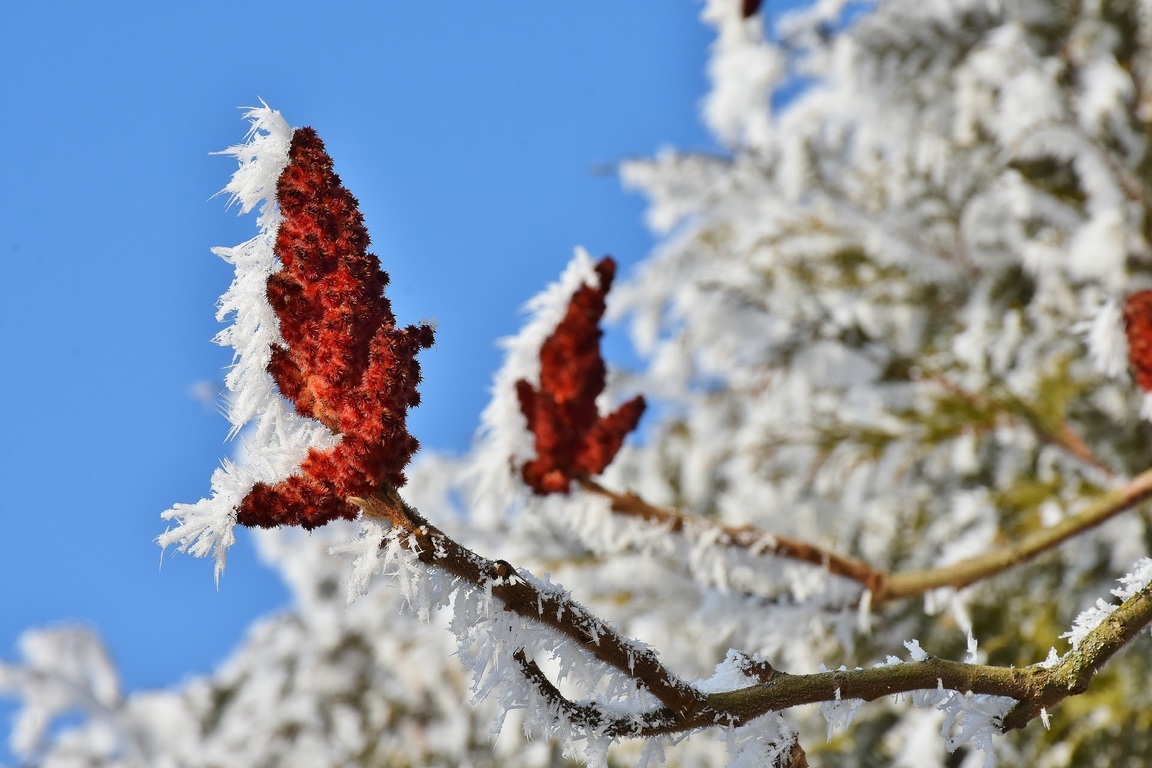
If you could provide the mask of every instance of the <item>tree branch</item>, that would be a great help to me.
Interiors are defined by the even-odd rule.
[[[1015,544],[938,569],[891,574],[881,591],[873,597],[875,602],[920,595],[930,590],[942,587],[961,588],[1009,569],[1033,558],[1137,505],[1152,496],[1152,468],[1130,479],[1123,487],[1107,492],[1096,499],[1080,512],[1053,525],[1030,534]]]
[[[836,553],[807,542],[766,532],[749,525],[727,526],[699,517],[652,505],[633,493],[620,494],[610,490],[591,479],[581,479],[580,484],[583,489],[608,499],[612,510],[618,514],[642,520],[661,526],[671,533],[682,533],[689,537],[702,535],[706,532],[715,534],[715,542],[720,546],[747,550],[755,554],[765,554],[797,560],[827,569],[831,573],[857,582],[876,593],[886,581],[887,573],[860,560]]]
[[[970,664],[929,657],[922,661],[861,669],[802,675],[778,673],[766,682],[734,691],[710,694],[706,698],[707,708],[730,717],[738,724],[766,713],[805,704],[851,699],[870,701],[894,694],[941,688],[966,693],[997,695],[1017,699],[1018,704],[1004,719],[1002,727],[1005,731],[1024,727],[1044,709],[1085,691],[1094,675],[1117,651],[1147,628],[1152,621],[1152,584],[1148,584],[1126,600],[1057,664],[1048,669],[1038,664],[1020,668]]]
[[[1113,655],[1147,628],[1152,621],[1152,582],[1122,603],[1097,627],[1084,638],[1076,648],[1065,655],[1058,664],[1049,669],[1049,684],[1035,696],[1021,701],[1004,719],[1004,731],[1023,727],[1043,710],[1052,706],[1068,696],[1084,693],[1096,673]]]
[[[1092,501],[1084,510],[1054,525],[1032,533],[1014,544],[941,568],[900,573],[876,568],[860,560],[839,554],[810,543],[767,533],[751,526],[726,526],[698,517],[652,505],[633,493],[618,494],[589,479],[581,480],[582,488],[608,499],[615,513],[660,525],[670,531],[691,536],[707,532],[719,532],[716,540],[721,546],[744,549],[756,554],[765,554],[788,558],[825,568],[828,572],[857,582],[872,592],[872,604],[921,595],[931,590],[944,587],[961,588],[1011,569],[1102,523],[1152,497],[1152,468],[1130,479],[1123,487],[1106,493]]]
[[[587,653],[633,678],[678,717],[688,716],[700,709],[702,696],[692,686],[681,680],[659,661],[655,652],[620,636],[615,629],[563,593],[542,590],[519,576],[513,566],[506,562],[489,560],[464,547],[423,518],[417,511],[405,503],[394,489],[387,488],[370,497],[348,499],[361,508],[366,516],[388,521],[393,525],[411,532],[418,544],[414,550],[423,563],[446,571],[481,589],[490,589],[492,596],[500,600],[508,611],[540,623],[578,642]]]
[[[751,662],[744,668],[748,677],[760,681],[738,690],[704,694],[660,664],[655,652],[623,638],[616,630],[562,593],[545,591],[522,579],[508,562],[488,560],[466,548],[429,523],[401,499],[394,489],[388,488],[369,498],[352,498],[366,516],[384,520],[412,534],[416,555],[428,566],[442,569],[497,597],[508,611],[543,624],[578,641],[586,652],[624,673],[655,695],[662,705],[640,715],[610,716],[597,704],[568,701],[521,648],[512,654],[526,679],[578,726],[598,730],[614,738],[632,738],[684,732],[721,725],[739,725],[767,713],[806,704],[857,699],[867,701],[920,690],[943,690],[1010,697],[1019,702],[1002,723],[1003,731],[1023,727],[1042,712],[1066,698],[1084,692],[1098,669],[1152,622],[1152,583],[1135,592],[1082,640],[1078,647],[1049,668],[1037,664],[1021,668],[970,664],[929,657],[919,661],[861,669],[793,675]],[[1132,505],[1152,492],[1151,469],[1092,506],[1098,517]]]

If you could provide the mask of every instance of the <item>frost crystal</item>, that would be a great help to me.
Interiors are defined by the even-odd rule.
[[[410,582],[414,577],[412,572],[420,567],[416,562],[416,555],[392,547],[392,541],[388,539],[389,527],[375,520],[366,517],[361,520],[361,528],[357,537],[353,540],[332,546],[329,550],[330,554],[353,558],[352,574],[347,583],[347,599],[349,603],[366,593],[373,577],[389,568],[395,561],[404,564],[404,575],[397,574],[397,578],[403,583]],[[386,541],[388,545],[382,549],[381,543]]]
[[[1081,612],[1074,621],[1072,629],[1060,636],[1069,640],[1073,649],[1078,648],[1084,639],[1116,610],[1117,605],[1098,598],[1093,606]],[[1112,590],[1112,594],[1125,601],[1152,583],[1152,558],[1142,558],[1134,563],[1129,573],[1119,579],[1122,586]]]
[[[823,702],[819,705],[819,711],[826,721],[828,726],[826,739],[830,742],[837,730],[845,730],[850,726],[863,702],[861,699],[853,699],[841,700],[841,691],[838,687],[835,692],[835,700]],[[847,666],[840,665],[839,671],[847,671]],[[819,667],[821,672],[827,671],[823,664]]]
[[[1120,306],[1113,300],[1109,299],[1100,306],[1091,320],[1077,325],[1077,330],[1084,334],[1095,368],[1109,377],[1121,377],[1128,369],[1128,344],[1125,334],[1125,325]]]
[[[722,738],[727,747],[729,756],[728,768],[760,768],[784,764],[784,760],[792,751],[798,735],[797,731],[779,713],[769,712],[738,727],[725,729],[721,733]]]
[[[753,679],[749,674],[750,664],[758,664],[767,661],[757,653],[751,656],[734,649],[729,649],[723,661],[715,667],[712,675],[705,679],[697,680],[693,684],[696,689],[705,693],[713,693],[738,690],[747,687]]]
[[[927,660],[930,656],[921,647],[918,641],[914,639],[905,642],[904,644],[910,653],[911,657],[914,662],[921,662]]]
[[[214,557],[216,582],[224,570],[227,550],[234,541],[235,510],[256,483],[276,483],[291,474],[313,446],[331,447],[337,440],[328,429],[314,421],[298,417],[276,393],[273,379],[267,371],[273,346],[281,343],[278,320],[267,300],[266,285],[277,265],[273,246],[282,217],[276,203],[276,183],[288,162],[288,150],[293,130],[278,112],[265,105],[251,109],[244,115],[251,123],[246,142],[220,152],[238,159],[239,167],[224,190],[243,215],[258,207],[258,236],[236,247],[212,249],[235,268],[235,279],[220,300],[217,319],[232,318],[232,324],[217,335],[215,342],[234,348],[234,362],[224,381],[228,389],[227,412],[234,434],[251,423],[243,438],[244,457],[239,463],[227,462],[213,473],[211,495],[193,504],[176,504],[161,516],[176,523],[156,539],[162,547],[173,545],[181,552]]]

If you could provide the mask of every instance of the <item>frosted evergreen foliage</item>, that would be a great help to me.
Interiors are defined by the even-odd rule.
[[[461,458],[424,454],[411,469],[404,499],[470,549],[518,566],[516,578],[573,598],[704,693],[738,690],[751,684],[742,659],[796,675],[829,668],[914,670],[939,660],[1056,670],[1118,609],[1109,591],[1121,602],[1147,592],[1150,513],[1137,506],[1002,574],[889,601],[823,566],[772,555],[781,540],[801,540],[899,575],[939,569],[1051,530],[1152,466],[1152,426],[1140,418],[1144,397],[1132,380],[1120,306],[1152,276],[1152,10],[1144,0],[888,0],[870,5],[824,0],[795,11],[769,32],[731,0],[713,0],[701,14],[716,30],[702,112],[720,152],[664,152],[623,165],[624,184],[645,196],[658,247],[612,289],[609,313],[629,330],[644,363],[633,372],[613,366],[604,406],[642,392],[651,404],[640,431],[596,482],[693,516],[676,529],[615,513],[607,498],[583,491],[535,499],[520,486],[518,468],[534,449],[511,384],[538,378],[538,351],[576,286],[596,279],[589,256],[579,251],[559,281],[531,303],[525,330],[510,340],[472,451]],[[629,718],[654,705],[651,695],[556,632],[502,611],[489,583],[472,587],[418,561],[411,539],[372,521],[257,535],[261,555],[290,585],[292,606],[257,623],[221,669],[168,691],[122,694],[97,640],[47,641],[0,669],[0,689],[22,699],[14,750],[32,765],[346,765],[555,766],[568,756],[590,765],[782,765],[799,739],[813,765],[1002,766],[1140,765],[1151,752],[1148,633],[1109,659],[1078,698],[1044,709],[1028,727],[999,735],[1014,700],[934,687],[863,703],[847,698],[676,735],[624,741],[573,723],[518,671],[520,647],[573,703],[596,701],[610,714]],[[309,447],[333,438],[294,419],[263,371],[277,328],[262,299],[277,214],[267,195],[282,163],[289,129],[274,111],[257,109],[250,141],[231,151],[241,168],[226,191],[262,218],[257,239],[222,253],[239,271],[220,309],[234,324],[219,337],[237,350],[228,413],[241,432],[242,455],[216,473],[210,499],[172,508],[163,542],[224,561],[235,503],[254,482],[282,478]],[[43,723],[78,709],[83,717],[52,731]],[[730,546],[733,529],[759,532],[741,546]]]
[[[703,103],[703,115],[709,126],[720,139],[731,145],[756,147],[772,139],[773,123],[768,109],[770,92],[784,74],[784,55],[764,43],[762,22],[759,18],[741,19],[738,12],[740,0],[726,0],[708,4],[703,13],[703,19],[717,29],[717,39],[712,48],[709,71],[714,87]]]
[[[90,720],[105,742],[116,743],[126,734],[117,732],[121,725],[114,715],[123,702],[116,671],[99,639],[86,630],[78,628],[29,630],[20,638],[19,649],[24,661],[19,665],[0,664],[0,693],[22,697],[23,705],[14,722],[9,738],[9,747],[18,754],[33,755],[40,753],[46,743],[49,728],[57,717],[79,709]]]
[[[1085,284],[1074,243],[1092,223],[1090,207],[1114,211],[1124,165],[1103,171],[1101,152],[1057,89],[1057,69],[1076,65],[1032,54],[1027,19],[1043,11],[1042,4],[912,4],[886,4],[822,48],[811,18],[799,15],[788,24],[801,66],[822,78],[780,115],[778,140],[724,160],[675,155],[626,167],[625,178],[653,198],[652,221],[671,238],[643,269],[624,302],[635,314],[638,343],[653,354],[653,387],[666,391],[678,376],[684,417],[670,425],[681,434],[640,458],[679,467],[680,504],[739,520],[762,515],[768,529],[815,535],[834,529],[877,559],[891,558],[894,531],[932,509],[933,541],[983,546],[1002,523],[995,502],[1040,460],[1051,478],[1068,476],[1067,502],[1079,497],[1081,483],[1108,480],[1022,422],[1034,414],[1023,406],[1052,401],[1055,388],[1102,400],[1120,391],[1099,384],[1069,326],[1096,310],[1095,298],[1129,280],[1123,261],[1108,261],[1113,253],[1146,254],[1141,210],[1126,206],[1126,248],[1100,243],[1096,281]],[[1049,187],[1062,179],[1029,178],[1030,164],[1065,159],[1094,179],[1079,210]],[[1056,144],[1056,158],[1018,143],[1055,119],[1078,138]],[[1049,83],[1021,103],[1000,94],[990,72]],[[996,454],[994,486],[979,494],[963,489]],[[990,431],[958,418],[963,407],[1004,423]],[[909,552],[922,565],[939,562],[939,551]],[[1069,34],[1082,35],[1104,22],[1087,17]],[[894,500],[887,479],[903,473],[900,494]],[[1050,256],[1028,260],[1023,254],[1040,247],[1052,249]],[[1129,105],[1119,102],[1107,114],[1118,120]],[[994,400],[1019,399],[1017,414]],[[984,402],[968,396],[992,390]]]
[[[776,83],[798,75],[811,79],[804,91],[770,118],[770,130],[722,130],[719,126],[752,125],[769,113],[767,94],[747,84],[717,83],[715,92],[744,94],[709,102],[708,120],[731,151],[727,157],[673,153],[625,165],[624,180],[651,200],[648,220],[665,241],[617,296],[616,315],[633,321],[633,339],[652,361],[642,391],[663,393],[674,415],[659,426],[647,450],[629,452],[610,470],[645,497],[721,521],[837,545],[899,570],[934,568],[961,560],[1075,513],[1091,495],[1149,466],[1139,393],[1127,375],[1127,349],[1117,307],[1127,292],[1146,284],[1149,265],[1149,11],[1143,3],[1055,4],[1044,2],[888,2],[831,34],[847,4],[818,3],[787,18],[775,48],[713,4],[723,46],[765,47],[787,62]],[[996,626],[1007,636],[1036,633],[1032,653],[1010,657],[1015,664],[1039,660],[1062,630],[1058,625],[1019,624],[1041,604],[1073,617],[1109,579],[1147,551],[1146,516],[1114,521],[1059,551],[1055,562],[962,590],[929,595],[929,614],[947,610],[960,625]],[[895,610],[935,653],[955,644],[909,606]],[[851,639],[858,652],[891,653],[891,636],[886,632]],[[933,742],[914,735],[930,723],[910,716],[890,745]],[[760,650],[771,630],[728,637],[730,645]],[[1096,743],[1090,728],[1064,725],[1075,743]],[[832,615],[808,618],[826,630],[839,639]],[[876,717],[875,706],[859,710],[859,718]]]

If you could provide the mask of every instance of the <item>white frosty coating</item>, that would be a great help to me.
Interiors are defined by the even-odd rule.
[[[1077,277],[1099,280],[1110,287],[1120,289],[1125,272],[1124,263],[1126,256],[1126,228],[1122,211],[1115,207],[1093,214],[1077,233],[1070,245],[1070,271]]]
[[[817,708],[828,724],[826,739],[830,743],[837,730],[846,730],[850,726],[863,702],[861,699],[842,699],[840,689],[836,688],[834,701],[821,702]],[[828,671],[822,663],[819,668],[820,673]],[[847,671],[848,667],[841,665],[837,671]]]
[[[1073,649],[1078,648],[1088,634],[1098,627],[1118,606],[1098,598],[1095,605],[1081,612],[1074,622],[1071,630],[1060,636],[1068,639]],[[1112,594],[1124,601],[1147,587],[1152,581],[1152,558],[1145,557],[1135,562],[1129,572],[1119,579],[1122,586],[1112,590]]]
[[[390,545],[382,550],[381,543],[387,540],[391,542],[389,527],[378,521],[362,516],[360,531],[355,539],[337,544],[329,548],[329,554],[354,558],[352,573],[347,582],[347,601],[350,605],[356,598],[365,594],[373,578],[380,573],[385,572],[403,551],[398,551]],[[404,558],[398,561],[407,570],[417,567],[414,562],[417,558],[413,554],[411,558]],[[410,583],[411,576],[399,579],[403,583]],[[428,619],[426,613],[422,617]]]
[[[522,676],[513,654],[520,650],[539,665],[570,699],[580,702],[593,699],[608,717],[637,717],[657,706],[656,698],[639,688],[631,677],[589,655],[580,643],[539,623],[504,610],[500,601],[491,595],[492,582],[478,588],[437,568],[427,568],[416,555],[417,540],[408,533],[397,529],[385,531],[373,521],[367,521],[359,540],[330,547],[329,552],[357,557],[351,588],[369,588],[371,577],[382,573],[403,597],[406,608],[427,623],[439,609],[451,607],[450,630],[456,637],[458,658],[472,678],[471,693],[474,702],[496,700],[500,713],[492,732],[499,733],[509,712],[522,712],[524,734],[530,738],[543,734],[560,742],[567,756],[578,757],[590,765],[606,765],[607,750],[616,740],[594,728],[585,728],[571,723],[554,704]],[[569,594],[548,579],[539,579],[523,570],[511,578],[529,581],[540,593],[556,596],[565,604],[570,600]],[[594,620],[592,633],[608,631],[608,625]],[[650,760],[669,739],[664,738],[648,752]],[[630,649],[637,654],[647,649],[642,643],[629,642]]]
[[[1005,715],[1017,702],[1013,698],[966,692],[938,690],[914,692],[911,699],[918,706],[932,706],[945,714],[940,730],[946,740],[947,749],[952,752],[962,745],[969,745],[984,752],[984,767],[989,768],[996,766],[995,739],[1001,732],[1000,726]],[[966,663],[974,664],[979,662],[978,643],[969,629],[967,640],[967,654]]]
[[[250,425],[243,435],[243,454],[238,462],[226,461],[213,473],[210,496],[192,504],[177,504],[162,514],[163,519],[177,522],[156,539],[163,548],[174,544],[179,551],[216,558],[214,573],[217,584],[224,568],[227,550],[234,541],[235,509],[256,482],[275,484],[297,469],[311,447],[330,448],[340,439],[317,421],[300,417],[278,393],[267,369],[273,344],[282,343],[278,320],[266,297],[266,282],[279,266],[273,249],[282,217],[275,200],[276,184],[288,162],[288,152],[293,130],[279,113],[265,104],[244,113],[251,125],[245,142],[218,153],[235,157],[240,165],[223,191],[244,215],[258,207],[259,235],[237,247],[214,247],[213,252],[235,267],[235,278],[218,303],[217,319],[222,322],[231,317],[233,322],[214,338],[215,343],[234,348],[233,365],[226,376],[228,417],[232,424],[231,436]]]
[[[967,640],[967,652],[966,663],[972,664],[979,663],[980,659],[978,647],[978,643],[973,635],[970,627],[969,626]]]
[[[945,715],[940,731],[947,740],[948,750],[952,751],[964,744],[971,743],[986,753],[986,765],[995,765],[992,737],[998,730],[999,719],[1007,709],[1000,713],[1000,706],[1010,708],[1016,700],[945,690],[941,685],[938,689],[914,691],[907,694],[915,706],[936,708]],[[864,702],[860,699],[842,699],[838,688],[834,700],[820,703],[817,709],[827,722],[827,740],[831,742],[834,732],[847,730]],[[904,642],[913,663],[925,662],[929,657],[916,639]],[[973,664],[978,662],[978,645],[970,631],[967,640],[967,654],[966,663]],[[884,662],[872,665],[877,668],[897,665],[905,662],[890,654]],[[988,723],[978,722],[979,713],[991,713]],[[818,667],[821,672],[828,671],[823,663]],[[839,671],[848,671],[847,666],[841,665]],[[896,694],[898,699],[906,694]],[[949,734],[955,727],[957,732]]]
[[[910,653],[911,657],[914,662],[921,662],[926,660],[930,657],[921,647],[918,640],[914,639],[905,642],[904,644]]]
[[[783,758],[789,755],[798,735],[796,729],[782,716],[776,712],[769,712],[738,727],[721,730],[721,737],[727,746],[729,757],[728,768],[757,768],[780,765]]]
[[[995,739],[1001,732],[1000,726],[1004,717],[1017,702],[1013,698],[947,690],[941,684],[936,689],[913,691],[907,694],[914,706],[921,708],[934,708],[944,715],[938,729],[945,739],[945,745],[950,753],[965,744],[984,753],[984,768],[993,768],[996,764]],[[829,725],[828,736],[830,741],[835,729],[848,727],[861,701],[857,700],[840,702],[838,696],[836,702],[826,702],[819,706]],[[913,663],[926,661],[929,657],[916,639],[904,642]],[[973,664],[978,662],[978,644],[970,631],[967,638],[967,654],[966,663]],[[899,659],[890,655],[885,663],[874,665],[878,667],[902,663]]]
[[[564,317],[571,297],[583,284],[599,287],[599,277],[594,268],[595,264],[585,249],[577,248],[561,277],[526,303],[524,310],[531,317],[518,334],[501,340],[499,345],[505,350],[504,363],[493,379],[492,398],[483,412],[473,451],[474,461],[467,470],[467,492],[475,515],[492,522],[505,515],[522,490],[518,468],[533,456],[534,448],[516,393],[516,382],[523,379],[539,386],[539,349]]]
[[[752,682],[744,668],[749,662],[758,663],[768,660],[759,654],[750,655],[734,649],[729,649],[723,661],[716,666],[711,677],[694,681],[693,686],[698,690],[707,694],[739,690],[748,687]]]
[[[1128,371],[1128,346],[1122,312],[1116,301],[1109,299],[1100,306],[1092,320],[1077,327],[1085,336],[1088,348],[1094,364],[1099,371],[1110,377],[1120,377]]]
[[[708,3],[702,13],[702,18],[717,28],[717,38],[712,48],[708,69],[714,86],[703,102],[704,117],[712,131],[729,145],[754,147],[767,143],[773,130],[768,98],[784,73],[783,59],[775,49],[763,44],[763,26],[759,16],[744,20],[739,12],[740,0],[722,0]]]
[[[940,688],[935,690],[912,692],[911,698],[914,705],[925,708],[934,707],[945,714],[941,728],[947,750],[952,753],[961,746],[969,746],[984,753],[984,768],[996,768],[995,739],[1001,732],[1000,726],[1004,717],[1017,702],[1007,697],[957,692]]]

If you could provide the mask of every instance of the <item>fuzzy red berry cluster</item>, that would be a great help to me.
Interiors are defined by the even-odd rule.
[[[1137,385],[1145,392],[1152,392],[1152,290],[1147,289],[1132,293],[1125,300],[1122,310],[1128,344],[1130,368]]]
[[[238,523],[250,526],[298,525],[311,529],[337,518],[354,519],[359,510],[345,500],[350,496],[367,496],[385,484],[397,487],[405,483],[404,469],[419,445],[406,426],[407,411],[420,403],[418,351],[433,345],[433,329],[424,324],[398,328],[389,301],[382,292],[390,279],[369,250],[369,237],[355,198],[342,185],[323,144],[312,128],[301,128],[292,137],[288,164],[277,183],[277,200],[283,216],[274,250],[283,267],[267,283],[267,297],[279,320],[284,346],[273,347],[269,370],[282,394],[293,403],[298,414],[320,421],[343,438],[332,450],[312,449],[297,473],[274,485],[256,484],[238,507]]]
[[[536,458],[522,466],[522,478],[537,494],[566,493],[573,479],[582,479],[601,473],[614,458],[627,434],[636,428],[645,408],[644,398],[638,395],[607,416],[600,416],[595,401],[605,388],[606,368],[600,353],[600,322],[605,310],[605,298],[613,280],[616,266],[613,259],[605,257],[594,267],[600,282],[597,288],[584,283],[571,297],[565,316],[540,350],[540,388],[524,380],[517,381],[517,393],[521,410],[535,439]]]

